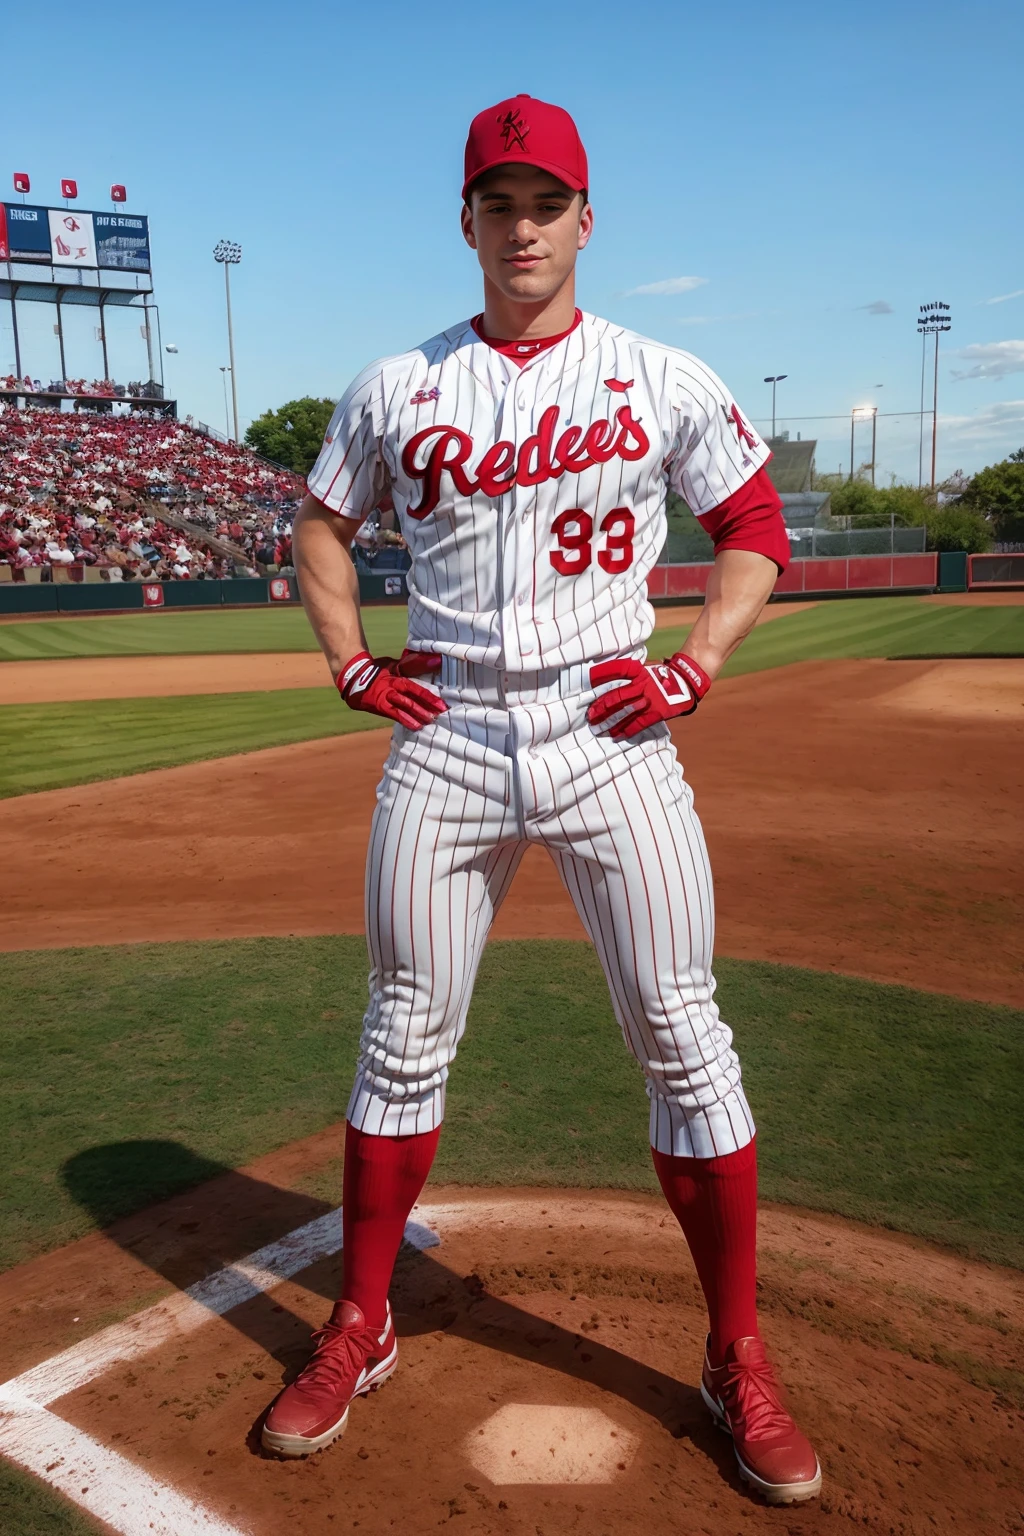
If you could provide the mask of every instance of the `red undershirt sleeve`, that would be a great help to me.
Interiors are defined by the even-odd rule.
[[[712,538],[716,555],[725,549],[740,549],[753,551],[773,560],[781,572],[787,568],[790,558],[790,546],[781,512],[783,504],[771,481],[766,469],[762,467],[736,492],[711,510],[700,515],[699,521]]]

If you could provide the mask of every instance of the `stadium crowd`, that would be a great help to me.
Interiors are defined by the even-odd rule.
[[[0,408],[0,560],[20,572],[29,567],[98,566],[112,579],[177,579],[255,574],[257,565],[289,568],[291,560],[291,524],[304,488],[299,477],[269,464],[246,447],[210,438],[189,424],[165,419]],[[239,560],[163,520],[161,507],[227,541],[241,553]]]
[[[160,387],[134,380],[122,386],[111,379],[94,380],[88,383],[85,379],[52,379],[45,386],[41,379],[27,375],[20,377],[12,373],[5,376],[0,376],[0,392],[19,394],[56,394],[86,398],[110,399],[127,398],[160,398]]]

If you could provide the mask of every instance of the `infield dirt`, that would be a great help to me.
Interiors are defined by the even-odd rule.
[[[1024,826],[1019,812],[1024,766],[1024,662],[811,662],[722,681],[705,708],[673,730],[707,835],[716,877],[719,952],[855,974],[985,1001],[1019,1005],[1024,984]],[[375,789],[387,748],[386,733],[371,731],[8,800],[0,805],[7,906],[0,947],[8,949],[179,939],[362,931],[362,865]],[[548,858],[531,850],[495,926],[496,937],[582,937],[582,929]]]
[[[820,1504],[771,1512],[742,1490],[727,1440],[712,1427],[697,1395],[704,1323],[697,1282],[675,1222],[655,1197],[549,1191],[478,1192],[428,1188],[419,1216],[433,1214],[443,1242],[425,1254],[403,1250],[393,1295],[400,1341],[399,1371],[383,1393],[354,1404],[346,1438],[318,1458],[286,1465],[262,1457],[256,1430],[265,1405],[299,1366],[336,1290],[338,1259],[326,1260],[190,1335],[107,1373],[54,1403],[56,1413],[257,1536],[292,1528],[312,1536],[344,1529],[426,1531],[455,1517],[474,1536],[646,1535],[651,1529],[733,1536],[738,1531],[846,1533],[853,1524],[878,1536],[974,1531],[1019,1532],[1023,1312],[1021,1275],[953,1258],[921,1244],[830,1218],[777,1207],[762,1211],[760,1300],[766,1332],[800,1421],[816,1443],[826,1479]],[[288,1185],[338,1157],[342,1134],[337,1126],[0,1278],[3,1313],[16,1322],[0,1348],[4,1376],[206,1275],[327,1209]]]

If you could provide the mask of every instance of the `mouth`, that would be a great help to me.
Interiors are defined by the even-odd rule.
[[[524,253],[503,258],[507,263],[519,270],[530,270],[541,264],[544,258]]]

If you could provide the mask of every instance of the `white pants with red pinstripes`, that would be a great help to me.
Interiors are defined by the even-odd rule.
[[[514,675],[445,657],[439,688],[449,711],[417,733],[396,727],[374,814],[367,864],[366,925],[372,967],[357,1072],[347,1118],[369,1134],[406,1135],[434,1129],[443,1119],[446,1080],[465,1022],[475,975],[491,924],[529,843],[547,847],[600,956],[624,1038],[645,1072],[650,1105],[650,1143],[663,1153],[704,1158],[726,1154],[749,1143],[754,1129],[729,1028],[718,1017],[711,966],[714,934],[713,888],[704,837],[666,725],[624,742],[593,731],[585,716],[594,697],[587,665]]]

